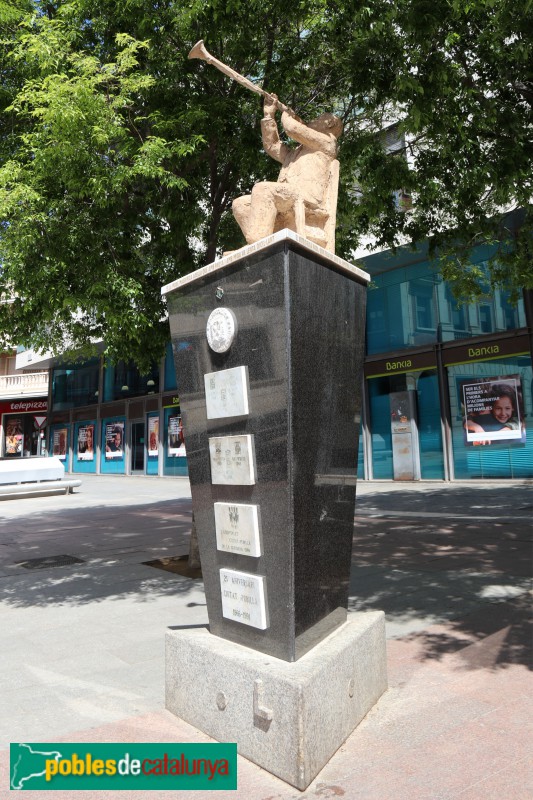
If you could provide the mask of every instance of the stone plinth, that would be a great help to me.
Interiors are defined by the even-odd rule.
[[[296,662],[289,663],[222,639],[209,633],[206,628],[168,630],[166,645],[166,708],[175,714],[220,742],[238,742],[238,753],[301,790],[306,788],[372,707],[387,688],[384,617],[383,612],[349,614],[348,621]]]

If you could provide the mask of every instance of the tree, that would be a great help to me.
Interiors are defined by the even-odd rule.
[[[232,199],[272,173],[272,165],[261,154],[258,124],[262,112],[260,100],[204,64],[186,60],[189,49],[202,35],[228,64],[265,80],[291,103],[300,84],[301,104],[321,101],[323,61],[302,80],[309,57],[306,34],[323,9],[323,2],[307,2],[290,13],[279,0],[231,2],[197,0],[186,5],[168,0],[155,4],[142,0],[125,3],[65,0],[26,20],[8,52],[14,76],[9,102],[5,102],[4,125],[15,133],[0,142],[5,158],[0,173],[0,258],[2,262],[2,292],[14,302],[0,304],[0,329],[10,341],[58,351],[76,349],[86,353],[95,339],[103,338],[111,358],[132,358],[143,367],[160,355],[168,334],[160,286],[214,258],[217,248],[241,245],[240,234],[229,212]]]
[[[305,119],[333,109],[346,121],[341,147],[341,184],[337,252],[348,258],[362,236],[372,235],[379,245],[391,247],[428,238],[443,262],[443,271],[465,298],[487,290],[487,276],[468,262],[471,247],[484,239],[504,239],[489,276],[494,284],[531,287],[531,53],[532,5],[502,0],[308,0],[291,4],[275,0],[112,1],[67,0],[41,5],[18,26],[24,3],[0,5],[3,87],[0,112],[0,292],[9,302],[0,303],[0,344],[19,343],[41,348],[89,350],[93,340],[103,338],[111,358],[133,358],[143,367],[160,355],[168,334],[159,287],[243,243],[230,212],[232,198],[249,191],[255,181],[275,178],[276,167],[260,148],[261,100],[205,64],[186,60],[191,46],[202,37],[214,55],[276,93]],[[406,143],[402,152],[383,149],[382,128],[394,120]],[[501,208],[510,204],[524,209],[520,230],[506,232]],[[397,207],[392,194],[401,188],[413,199],[410,211]],[[15,15],[1,13],[8,5]]]
[[[432,254],[440,255],[442,272],[462,298],[475,298],[495,286],[532,288],[531,247],[533,54],[532,50],[533,4],[501,0],[375,0],[371,2],[335,3],[330,22],[331,42],[343,36],[348,47],[339,47],[342,96],[351,97],[357,130],[344,140],[343,163],[357,173],[363,200],[354,206],[352,197],[345,190],[343,208],[344,248],[364,234],[372,235],[381,246],[393,247],[405,241],[412,243],[429,238]],[[499,242],[488,275],[469,261],[472,247],[484,241]],[[398,120],[397,131],[405,140],[405,146],[393,152],[384,151],[378,132],[392,120]],[[393,191],[401,188],[412,198],[411,210],[405,211],[393,201]],[[511,228],[505,210],[523,209],[519,227]],[[344,173],[344,189],[350,189],[350,175]]]

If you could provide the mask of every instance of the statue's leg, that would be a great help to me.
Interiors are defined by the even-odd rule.
[[[232,203],[232,211],[235,218],[244,235],[247,242],[250,243],[248,239],[248,223],[251,205],[251,195],[246,195],[236,198]]]
[[[276,197],[278,190],[279,184],[272,182],[262,182],[255,185],[252,190],[250,213],[247,221],[248,231],[245,235],[248,243],[252,243],[272,234],[274,230],[277,211]]]
[[[248,244],[254,243],[274,232],[277,213],[285,213],[294,207],[297,196],[295,189],[284,183],[272,182],[260,182],[253,187],[251,195],[240,197],[233,201],[232,208],[236,220],[241,228]]]

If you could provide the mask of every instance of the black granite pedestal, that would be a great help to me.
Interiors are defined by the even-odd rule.
[[[299,789],[305,789],[387,688],[384,613],[351,614],[346,622],[353,528],[363,360],[366,274],[288,230],[281,232],[163,288],[168,306],[210,630],[173,627],[166,640],[166,708],[219,741],[237,741],[238,752]]]
[[[165,287],[186,445],[194,513],[197,530],[211,633],[288,661],[295,661],[346,620],[352,541],[360,416],[367,274],[290,232],[286,230]],[[224,504],[228,521],[231,509],[256,506],[258,541],[254,555],[233,537],[223,550],[217,548],[215,516],[215,504]],[[245,476],[246,483],[215,484],[209,444],[222,450],[243,445],[242,435],[251,448],[254,474]],[[224,373],[245,383],[226,407],[232,415],[208,419],[206,375],[211,376],[218,392],[217,373],[244,367],[245,371]],[[229,312],[236,326],[234,338],[226,352],[215,352],[209,344],[205,330],[212,312],[222,309],[221,324]],[[233,572],[262,577],[259,598],[255,587],[249,600],[263,605],[260,627],[248,623],[247,606]],[[223,593],[228,577],[227,569],[237,597],[231,607],[232,618],[223,615]],[[238,404],[246,393],[247,408]],[[230,385],[221,385],[223,393],[232,390]]]

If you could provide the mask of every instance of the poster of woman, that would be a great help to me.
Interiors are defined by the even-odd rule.
[[[105,432],[105,456],[106,460],[122,458],[124,454],[123,446],[124,438],[124,421],[108,424],[106,425]]]
[[[505,441],[525,440],[525,431],[522,398],[521,380],[519,374],[510,376],[491,377],[475,382],[466,382],[462,384],[463,425],[467,443],[485,445]]]
[[[186,454],[181,415],[171,415],[168,420],[168,455],[172,457],[184,457]]]
[[[94,424],[79,426],[78,433],[78,460],[86,461],[90,461],[94,460]]]

